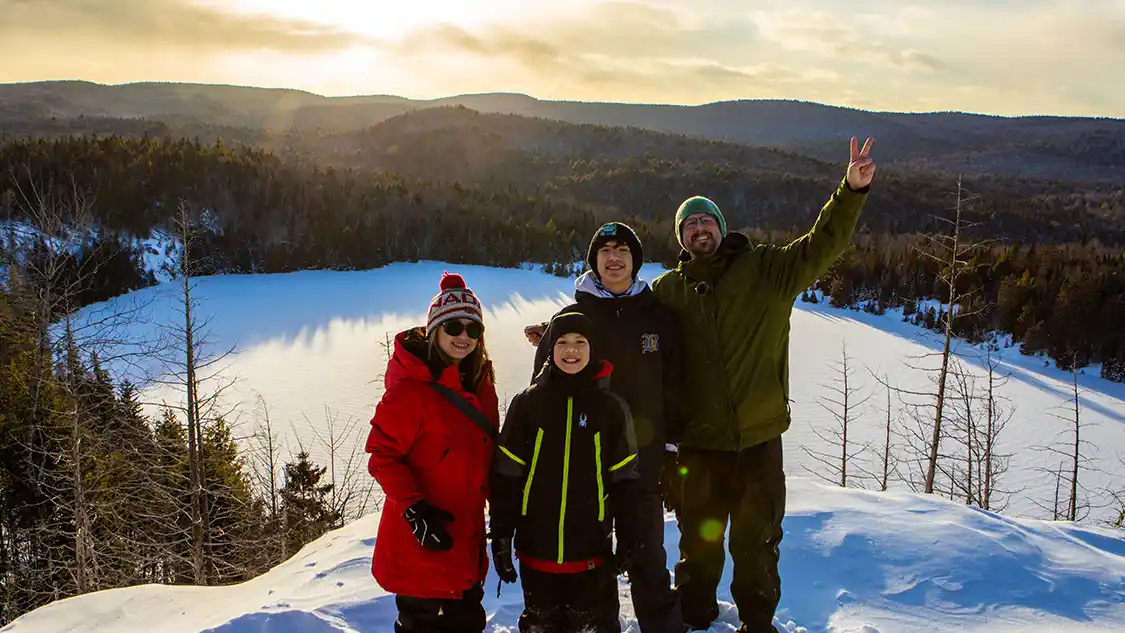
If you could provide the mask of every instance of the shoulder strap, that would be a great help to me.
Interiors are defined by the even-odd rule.
[[[471,420],[484,432],[492,439],[495,440],[497,436],[497,431],[485,414],[475,407],[463,397],[455,391],[444,385],[434,382],[428,382],[429,385],[446,399],[451,404]]]

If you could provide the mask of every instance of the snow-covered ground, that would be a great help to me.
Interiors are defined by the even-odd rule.
[[[1089,520],[1079,524],[1040,522],[1045,513],[1033,501],[1050,499],[1055,483],[1038,469],[1052,466],[1040,449],[1064,430],[1070,375],[1004,347],[1001,369],[1012,377],[1001,391],[1016,412],[999,442],[1014,457],[1003,487],[1018,491],[1002,516],[933,497],[916,495],[897,482],[888,493],[843,489],[821,483],[806,470],[816,465],[803,448],[826,449],[817,435],[835,421],[818,403],[836,376],[831,366],[845,342],[856,368],[854,382],[873,399],[853,415],[852,438],[882,445],[885,400],[872,373],[910,390],[925,388],[930,377],[907,364],[933,365],[934,359],[912,360],[941,350],[938,336],[902,321],[897,311],[881,316],[797,302],[792,321],[791,372],[794,426],[785,436],[790,491],[782,552],[783,595],[777,626],[789,630],[878,632],[905,631],[1071,631],[1118,630],[1125,619],[1125,532],[1099,527],[1109,508],[1095,508]],[[224,276],[197,280],[196,294],[215,350],[233,346],[229,374],[240,380],[227,394],[241,438],[250,435],[261,420],[258,395],[269,405],[271,420],[292,449],[299,441],[323,462],[326,409],[348,433],[347,443],[361,451],[368,420],[383,389],[380,378],[387,359],[380,343],[401,329],[422,322],[442,270],[460,271],[485,305],[488,347],[496,363],[501,400],[524,388],[531,374],[532,350],[522,335],[523,325],[545,319],[571,299],[572,281],[525,269],[496,269],[423,262],[361,272],[304,272],[281,275]],[[379,513],[372,512],[311,544],[277,569],[241,585],[222,589],[150,586],[116,590],[59,601],[15,621],[3,633],[217,631],[228,633],[392,632],[394,601],[375,585],[368,569]],[[1125,451],[1125,387],[1090,375],[1080,375],[1085,439],[1095,466],[1081,480],[1098,503],[1102,489],[1122,484],[1116,456]],[[176,319],[175,284],[163,284],[87,309],[87,315],[104,315],[120,306],[145,306],[147,321],[130,326],[132,335],[145,339]],[[519,587],[507,586],[498,599],[493,575],[485,596],[492,632],[513,632],[521,606]],[[728,605],[712,632],[731,632],[738,619]],[[678,530],[671,519],[666,528],[670,565],[677,555]],[[630,601],[622,596],[626,630],[637,631]],[[153,402],[176,394],[155,385],[145,392]],[[730,561],[720,595],[729,603]],[[981,368],[967,346],[960,346],[968,364]],[[646,266],[641,274],[650,279],[661,271]]]
[[[258,397],[267,405],[274,428],[291,448],[299,441],[322,463],[326,462],[327,418],[332,417],[337,436],[343,429],[352,439],[343,446],[361,451],[369,419],[382,392],[381,378],[387,359],[382,343],[401,329],[422,323],[443,269],[461,272],[486,307],[487,345],[496,364],[501,402],[528,385],[533,354],[522,333],[523,325],[544,320],[572,299],[573,281],[525,269],[498,269],[426,262],[394,264],[380,269],[358,272],[309,271],[274,275],[232,275],[197,279],[198,317],[211,320],[207,327],[213,351],[235,348],[226,376],[239,380],[226,394],[238,436],[250,436],[263,419]],[[790,361],[793,426],[785,437],[787,471],[799,475],[818,465],[804,450],[832,452],[820,437],[836,420],[821,405],[839,374],[832,368],[846,342],[854,372],[851,387],[859,389],[852,402],[871,396],[865,404],[852,412],[851,440],[872,447],[852,469],[880,469],[873,462],[884,437],[886,393],[873,376],[879,376],[904,389],[929,391],[933,375],[912,367],[935,367],[942,342],[938,335],[903,321],[897,309],[880,316],[797,301],[793,312]],[[1022,356],[1016,347],[1002,348],[999,371],[1011,377],[998,391],[1014,415],[998,441],[997,452],[1012,454],[1010,469],[997,486],[1013,493],[1005,515],[1049,519],[1041,504],[1054,502],[1055,478],[1044,470],[1058,467],[1062,459],[1043,450],[1053,442],[1068,441],[1066,416],[1072,415],[1070,376],[1039,358]],[[1080,375],[1084,461],[1080,484],[1091,500],[1091,519],[1100,521],[1111,516],[1106,488],[1121,487],[1125,472],[1125,384],[1108,382],[1093,371]],[[155,286],[88,309],[100,319],[117,306],[146,305],[147,323],[130,327],[141,338],[151,337],[177,318],[176,283]],[[961,343],[956,348],[979,376],[984,370],[979,351]],[[153,403],[181,397],[170,389],[153,387],[145,393]],[[905,412],[897,396],[891,404],[897,427]],[[905,440],[896,431],[894,453],[906,458]],[[646,265],[641,274],[650,280],[662,271]],[[913,466],[902,462],[900,472],[907,475]]]
[[[1008,519],[936,498],[907,493],[843,490],[802,477],[790,477],[788,511],[781,551],[782,598],[774,625],[783,631],[874,633],[1120,631],[1125,617],[1125,535],[1108,529],[1061,523]],[[311,543],[278,568],[238,586],[217,588],[145,586],[106,591],[63,600],[29,613],[0,631],[11,633],[393,633],[394,599],[375,584],[369,572],[379,513],[373,513]],[[505,585],[498,599],[496,573],[490,572],[485,593],[489,632],[514,633],[523,601],[519,585]],[[709,629],[714,633],[731,633],[739,622],[728,591],[732,568],[728,558],[720,588],[721,616]],[[623,631],[638,632],[626,583],[620,583]],[[676,555],[678,529],[670,516],[665,529],[670,566]]]

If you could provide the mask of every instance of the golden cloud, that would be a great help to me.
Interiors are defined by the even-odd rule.
[[[366,40],[359,36],[311,22],[256,15],[237,14],[183,0],[2,0],[0,4],[0,41],[24,40],[73,46],[79,46],[95,42],[120,46],[145,46],[215,52],[271,50],[282,52],[315,53],[345,49]]]

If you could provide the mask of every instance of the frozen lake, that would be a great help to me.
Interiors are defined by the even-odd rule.
[[[333,417],[336,436],[346,429],[341,451],[361,455],[369,420],[382,393],[382,374],[388,359],[382,343],[402,329],[423,323],[443,269],[462,274],[486,309],[487,344],[496,367],[501,403],[528,384],[533,354],[522,333],[523,325],[546,319],[572,299],[572,281],[529,270],[487,268],[424,262],[359,272],[310,271],[275,275],[221,276],[196,280],[200,317],[210,317],[209,335],[215,349],[234,347],[227,376],[238,380],[223,396],[239,437],[248,438],[262,422],[261,402],[267,403],[274,428],[290,451],[302,444],[320,463],[326,463],[327,418]],[[941,350],[939,338],[892,315],[878,316],[797,302],[792,321],[791,364],[792,429],[785,435],[787,473],[803,475],[816,463],[802,447],[831,452],[814,431],[831,427],[836,419],[818,403],[838,376],[830,365],[839,360],[841,344],[846,342],[860,393],[873,396],[862,409],[854,411],[850,434],[857,441],[883,446],[886,393],[869,374],[885,375],[904,389],[927,390],[929,375],[908,368],[907,363],[933,365],[934,360],[910,361]],[[1000,452],[1013,453],[1011,469],[1000,485],[1015,492],[1008,513],[1045,519],[1046,515],[1033,501],[1051,502],[1055,479],[1040,469],[1057,467],[1060,460],[1039,450],[1068,428],[1063,419],[1071,409],[1069,375],[1010,348],[1000,369],[1012,376],[1001,391],[1016,411],[1000,439]],[[1081,376],[1084,440],[1089,442],[1092,469],[1079,477],[1095,505],[1107,503],[1104,488],[1121,480],[1125,470],[1118,457],[1125,452],[1125,385],[1106,382],[1093,371]],[[174,282],[115,299],[110,305],[147,301],[150,323],[132,326],[134,334],[151,334],[177,318]],[[178,398],[176,392],[155,385],[145,392],[148,402]],[[1110,509],[1094,507],[1092,516],[1104,519]],[[661,271],[650,266],[641,273],[650,280]],[[336,472],[344,468],[338,451]]]

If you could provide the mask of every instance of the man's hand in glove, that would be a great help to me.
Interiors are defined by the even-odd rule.
[[[431,506],[424,500],[413,504],[404,512],[403,516],[411,525],[414,536],[423,548],[434,551],[448,551],[452,546],[452,540],[444,524],[454,521],[454,516],[447,512]]]
[[[663,457],[660,485],[665,509],[674,512],[678,511],[682,498],[682,475],[678,461],[678,452],[670,445],[666,445],[666,450]]]
[[[517,579],[517,572],[514,564],[513,555],[512,536],[504,536],[502,537],[494,537],[492,541],[492,551],[493,561],[498,575],[501,580],[506,583],[515,583]]]

